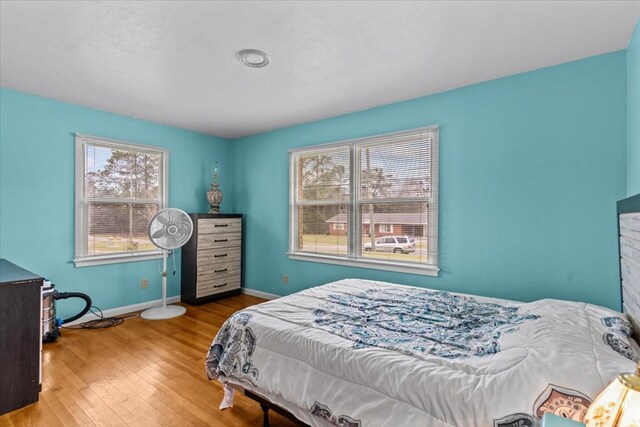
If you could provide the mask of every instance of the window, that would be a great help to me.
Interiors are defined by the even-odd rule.
[[[147,231],[148,222],[157,211],[165,207],[167,196],[168,153],[165,149],[119,142],[85,135],[76,134],[76,154],[75,257],[74,262],[77,267],[101,264],[159,258],[162,252],[155,247],[148,238]]]
[[[392,233],[393,231],[393,225],[391,224],[380,224],[379,227],[379,232],[382,233]]]
[[[289,256],[293,259],[305,260],[432,275],[437,275],[438,269],[437,235],[438,203],[438,126],[424,128],[290,151],[290,231]]]
[[[345,227],[345,224],[343,223],[335,223],[334,225],[334,229],[337,230],[344,231]]]

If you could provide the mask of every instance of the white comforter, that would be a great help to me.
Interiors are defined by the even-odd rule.
[[[208,378],[249,389],[284,407],[305,423],[314,426],[536,426],[545,411],[581,420],[592,399],[621,372],[633,371],[636,355],[630,345],[631,327],[622,314],[594,305],[547,299],[526,304],[364,280],[348,279],[317,287],[242,310],[228,319],[213,341],[206,361]]]

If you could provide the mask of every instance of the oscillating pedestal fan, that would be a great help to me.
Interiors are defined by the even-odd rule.
[[[186,312],[186,308],[181,306],[171,305],[166,305],[167,269],[167,259],[169,252],[182,247],[191,237],[193,230],[193,222],[187,213],[179,209],[171,208],[167,208],[157,212],[151,220],[148,227],[148,232],[149,238],[154,245],[163,250],[162,287],[162,305],[146,310],[141,313],[141,317],[145,319],[155,320],[173,318],[181,315]]]

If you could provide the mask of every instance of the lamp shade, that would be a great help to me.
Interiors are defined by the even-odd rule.
[[[588,409],[584,421],[587,427],[640,427],[640,363],[635,373],[628,373],[622,374],[613,381],[593,402]]]

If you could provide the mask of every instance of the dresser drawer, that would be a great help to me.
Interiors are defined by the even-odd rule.
[[[206,234],[238,233],[240,233],[242,225],[241,219],[237,218],[212,218],[208,219],[198,219],[198,233],[200,236]]]
[[[203,281],[198,281],[196,293],[196,297],[199,298],[240,288],[240,275],[232,276]]]
[[[210,264],[216,264],[221,262],[239,260],[241,257],[241,247],[231,247],[233,248],[215,249],[202,249],[197,252],[197,263],[198,267]]]
[[[239,257],[238,259],[211,264],[203,265],[198,265],[197,270],[197,277],[198,281],[211,279],[213,278],[232,275],[240,275],[241,261]]]
[[[218,233],[198,235],[197,247],[199,253],[201,249],[216,249],[236,247],[241,247],[241,232],[235,233]]]

